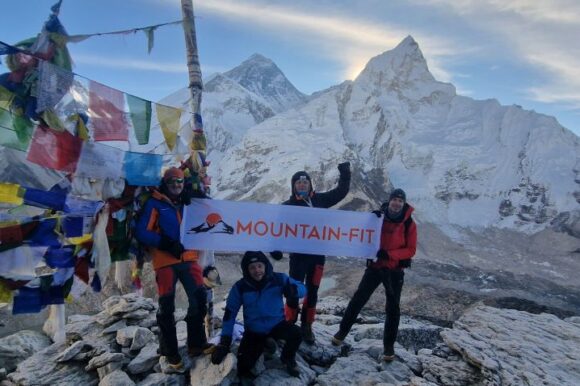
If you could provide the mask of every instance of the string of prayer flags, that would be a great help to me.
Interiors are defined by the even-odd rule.
[[[176,145],[177,135],[179,131],[180,125],[180,119],[182,110],[162,105],[156,105],[156,111],[158,120],[164,137],[168,148],[172,151]]]
[[[93,136],[95,141],[128,141],[128,131],[124,113],[124,93],[118,90],[114,89],[93,81],[89,81],[89,109],[88,113],[91,125],[93,129]]]

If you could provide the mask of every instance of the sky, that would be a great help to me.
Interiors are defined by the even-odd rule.
[[[369,59],[393,48],[409,34],[417,41],[435,78],[455,85],[458,93],[478,100],[494,98],[504,105],[519,105],[526,109],[556,117],[563,126],[580,136],[580,0],[407,0],[202,0],[193,0],[200,60],[204,77],[231,69],[256,53],[271,58],[300,91],[309,94],[357,77]],[[97,36],[68,46],[75,64],[73,72],[136,96],[156,101],[188,85],[183,28],[179,24],[155,29],[153,50],[148,54],[146,35],[141,31],[124,35]],[[69,34],[86,34],[124,30],[179,20],[181,16],[181,0],[63,0],[59,18]],[[1,0],[3,18],[0,27],[0,40],[12,44],[37,34],[50,13],[50,7],[57,0]],[[9,71],[2,63],[0,73]]]

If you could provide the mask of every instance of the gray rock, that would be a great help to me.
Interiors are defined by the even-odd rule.
[[[56,356],[55,360],[58,362],[65,362],[73,360],[80,361],[87,360],[95,356],[97,356],[103,353],[107,350],[104,344],[83,340],[73,343],[72,345]]]
[[[73,322],[69,317],[69,323],[65,324],[65,329],[66,341],[71,342],[86,339],[94,338],[98,338],[102,331],[103,326],[97,322],[97,317],[83,318],[81,317],[75,318]]]
[[[100,380],[103,380],[106,376],[115,371],[118,370],[122,369],[122,368],[124,364],[123,362],[111,362],[103,366],[96,369]]]
[[[185,386],[185,375],[174,374],[152,373],[145,378],[141,381],[137,383],[137,386]]]
[[[464,359],[478,368],[487,383],[521,385],[525,384],[542,385],[577,385],[580,377],[580,325],[567,322],[549,314],[534,315],[526,312],[482,306],[478,306],[465,314],[455,323],[453,329],[445,330],[441,333],[443,339],[448,346],[460,353]]]
[[[52,344],[51,339],[43,333],[29,330],[23,330],[11,335],[4,337],[0,339],[0,368],[5,368],[7,372],[13,371],[20,362],[29,357],[35,352],[47,347]]]
[[[458,354],[454,353],[447,355],[434,355],[430,350],[427,349],[419,351],[418,356],[423,368],[422,375],[425,380],[439,385],[458,386],[483,386],[483,377],[476,367],[472,366],[464,361]]]
[[[128,326],[126,327],[121,329],[117,331],[116,338],[116,342],[123,347],[127,347],[131,346],[135,333],[139,327],[135,326]]]
[[[299,350],[300,355],[307,361],[312,364],[326,367],[333,363],[337,357],[341,355],[342,349],[331,344],[332,334],[327,327],[314,323],[312,328],[316,338],[315,344],[310,345],[303,342],[300,347]]]
[[[106,376],[99,382],[98,386],[135,386],[135,384],[126,373],[120,370],[116,370]]]
[[[8,379],[16,384],[24,386],[31,385],[68,385],[72,386],[87,385],[97,385],[99,381],[96,372],[87,372],[84,368],[84,364],[77,362],[58,363],[54,359],[66,346],[63,344],[53,344],[35,354],[19,364],[15,372],[8,374]]]
[[[146,372],[153,368],[159,361],[159,354],[157,354],[158,343],[151,342],[143,348],[141,350],[139,354],[129,363],[127,367],[127,371],[132,374],[138,374]]]
[[[112,315],[106,310],[104,310],[95,315],[95,321],[99,324],[104,327],[109,326],[117,322],[122,319],[121,315]]]
[[[139,350],[145,346],[149,343],[155,340],[155,334],[148,329],[141,327],[137,327],[135,330],[130,348],[131,351]]]
[[[157,325],[156,315],[154,313],[150,313],[148,317],[140,320],[138,320],[137,325],[141,327],[147,328],[151,329],[150,328]]]
[[[102,330],[101,334],[103,335],[113,333],[115,333],[120,330],[126,327],[127,327],[126,321],[124,320],[119,320],[103,330]]]
[[[138,309],[131,312],[125,313],[123,316],[124,319],[128,319],[139,320],[146,319],[151,314],[150,311],[142,309]]]
[[[334,364],[329,368],[327,372],[318,377],[317,381],[320,386],[333,386],[373,384],[384,382],[379,373],[379,366],[375,360],[367,355],[358,353],[349,356],[338,358]]]
[[[234,354],[231,353],[227,355],[222,363],[218,365],[212,365],[210,356],[201,356],[193,363],[190,372],[191,386],[208,386],[229,385],[235,377],[237,360]]]
[[[91,359],[88,364],[85,368],[88,372],[95,369],[104,366],[109,363],[114,362],[118,362],[122,363],[122,362],[126,361],[126,356],[120,353],[114,353],[109,352],[102,354]]]

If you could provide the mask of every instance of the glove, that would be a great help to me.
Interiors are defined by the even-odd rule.
[[[400,260],[398,263],[398,267],[401,268],[410,268],[411,266],[411,259],[403,259],[405,260]]]
[[[283,294],[287,299],[297,298],[298,296],[298,290],[296,284],[290,283],[289,283],[284,287]]]
[[[215,365],[222,363],[224,359],[230,351],[231,340],[231,336],[222,336],[219,343],[216,347],[211,356],[211,362]]]
[[[283,257],[283,253],[280,251],[272,251],[271,253],[270,251],[270,256],[274,259],[278,261],[280,261]]]
[[[176,241],[172,239],[165,235],[161,235],[161,238],[158,247],[159,250],[162,250],[167,252],[177,259],[181,259],[181,255],[184,250],[184,248],[180,241]]]
[[[350,162],[343,162],[345,163],[340,163],[338,166],[338,168],[340,175],[346,178],[350,179],[351,174],[350,167]]]
[[[376,215],[376,216],[380,218],[383,214],[383,211],[379,210],[373,210],[372,213]]]
[[[387,260],[389,259],[389,255],[388,254],[385,250],[379,249],[377,252],[376,257],[381,260]]]

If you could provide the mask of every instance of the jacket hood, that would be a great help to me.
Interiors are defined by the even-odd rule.
[[[251,263],[256,262],[261,262],[265,264],[265,277],[270,277],[273,272],[273,267],[266,255],[260,251],[247,251],[244,255],[241,262],[241,266],[243,274],[243,276],[245,279],[253,281],[253,280],[249,274],[248,267]]]

